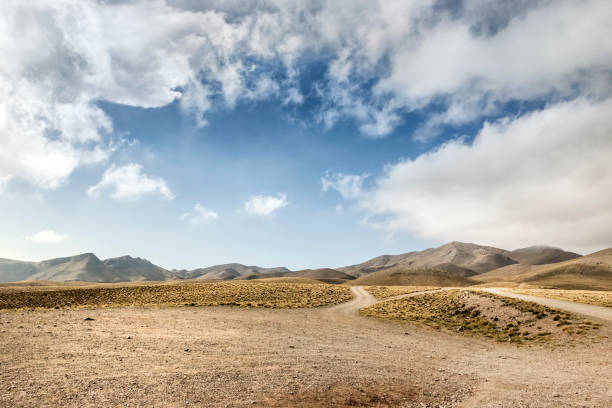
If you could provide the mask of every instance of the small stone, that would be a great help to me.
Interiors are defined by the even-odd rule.
[[[557,392],[556,392],[552,394],[552,397],[557,398],[561,396],[561,394]]]
[[[84,318],[85,321],[93,321],[96,319],[89,317]]]
[[[127,339],[132,339],[132,337],[131,336],[127,336]]]
[[[188,352],[191,350],[188,348],[187,348],[183,351]]]

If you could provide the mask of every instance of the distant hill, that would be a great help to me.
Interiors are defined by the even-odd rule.
[[[0,258],[0,282],[11,282],[25,280],[31,276],[39,271],[34,263]]]
[[[539,265],[520,264],[508,266],[475,276],[471,279],[481,284],[504,286],[530,285],[535,286],[546,286],[564,289],[612,290],[612,249],[607,249],[592,254],[562,262]]]
[[[100,282],[113,282],[120,281],[120,277],[115,273],[106,267],[103,262],[92,253],[86,253],[74,256],[59,258],[43,261],[36,264],[38,272],[28,278],[32,280],[61,281],[77,281]]]
[[[181,279],[219,280],[225,280],[244,279],[251,275],[267,274],[286,273],[291,271],[289,269],[282,267],[266,268],[255,266],[247,266],[237,263],[231,263],[202,268],[200,268],[188,271],[172,271],[173,275]]]
[[[195,269],[190,271],[173,272],[182,279],[221,280],[248,280],[285,277],[290,278],[308,278],[330,283],[341,283],[347,280],[355,279],[354,277],[345,273],[335,270],[327,268],[317,269],[309,269],[297,271],[291,271],[287,268],[281,267],[266,268],[255,266],[246,266],[241,264],[233,263],[232,264],[216,265],[211,267]]]
[[[507,266],[520,263],[537,264],[563,261],[581,256],[580,255],[547,246],[536,246],[510,251],[493,247],[455,241],[436,248],[396,255],[385,255],[377,257],[363,263],[340,268],[338,270],[354,276],[359,276],[394,267],[413,268],[431,268],[443,270],[464,276],[468,276],[483,273]]]
[[[307,278],[317,280],[322,282],[335,284],[342,283],[355,279],[355,277],[334,269],[326,268],[319,269],[308,269],[292,272],[286,273],[282,276],[289,277],[296,277]]]
[[[72,281],[95,282],[127,282],[148,280],[153,281],[173,279],[173,277],[168,271],[141,258],[133,258],[129,256],[107,259],[102,261],[93,252],[68,257],[56,258],[39,262],[29,262],[0,259],[0,281],[9,282],[28,280],[67,282]]]
[[[188,270],[166,270],[143,258],[124,256],[102,260],[92,253],[88,253],[38,262],[28,262],[0,258],[0,282],[9,282],[29,280],[64,282],[120,282],[159,281],[193,279],[202,280],[246,280],[272,278],[301,278],[330,283],[344,283],[349,281],[353,284],[463,286],[472,284],[485,285],[517,285],[550,286],[564,288],[612,289],[612,248],[583,257],[578,254],[547,246],[533,246],[510,251],[498,248],[468,243],[452,242],[439,247],[397,255],[383,255],[355,265],[334,269],[327,268],[292,271],[284,267],[269,268],[232,263]]]
[[[174,278],[170,272],[156,265],[145,259],[137,257],[135,258],[128,255],[120,257],[107,259],[102,261],[105,266],[122,280],[131,281],[160,281],[172,279]]]
[[[400,266],[396,266],[391,268],[381,270],[362,276],[351,282],[351,284],[358,285],[396,285],[419,286],[466,286],[473,285],[475,282],[465,276],[462,276],[457,273],[435,268],[407,268]]]
[[[520,263],[534,265],[549,264],[561,262],[581,257],[579,254],[562,250],[558,248],[545,246],[532,246],[519,249],[509,252],[509,257],[519,262]]]

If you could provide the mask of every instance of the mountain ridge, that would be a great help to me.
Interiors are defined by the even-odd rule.
[[[382,255],[361,263],[339,268],[306,269],[298,271],[292,271],[285,267],[274,267],[268,268],[237,263],[229,263],[188,270],[169,270],[156,265],[144,258],[127,255],[100,260],[94,253],[89,252],[68,257],[55,258],[36,262],[22,261],[0,258],[0,281],[42,280],[49,281],[122,282],[180,280],[237,280],[279,277],[305,277],[331,283],[377,281],[392,282],[394,278],[403,281],[415,280],[424,282],[431,281],[450,282],[454,281],[458,284],[479,283],[474,277],[496,271],[506,271],[510,274],[519,270],[538,265],[569,261],[585,257],[557,248],[541,245],[516,249],[511,251],[489,246],[453,241],[439,247],[393,255]],[[370,279],[358,279],[379,271],[386,271]]]

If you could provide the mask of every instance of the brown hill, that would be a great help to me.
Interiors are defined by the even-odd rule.
[[[534,265],[549,264],[567,261],[581,257],[581,255],[576,253],[565,251],[559,248],[544,246],[532,246],[530,247],[522,248],[509,252],[509,256],[520,263]]]
[[[608,249],[585,256],[558,263],[539,265],[532,265],[522,264],[508,266],[472,277],[472,279],[482,284],[503,286],[508,285],[515,286],[521,284],[569,289],[612,290],[612,249]]]
[[[105,266],[103,262],[92,253],[87,253],[69,257],[51,259],[37,263],[38,272],[27,279],[33,280],[62,281],[77,281],[100,282],[117,282],[122,280],[118,274]]]
[[[289,269],[283,267],[265,268],[257,266],[248,266],[237,263],[229,263],[204,268],[200,268],[188,271],[171,271],[174,277],[181,279],[219,280],[249,279],[260,274],[272,274],[268,276],[282,276],[273,274],[290,272]]]
[[[413,268],[433,268],[456,273],[461,271],[461,275],[474,275],[492,270],[518,262],[509,256],[510,251],[492,247],[468,243],[452,242],[437,248],[431,248],[423,251],[411,252],[399,255],[385,255],[377,257],[363,263],[337,269],[351,275],[358,276],[394,267]]]
[[[380,285],[391,286],[395,285],[410,286],[468,286],[476,283],[469,278],[442,269],[432,268],[408,268],[397,266],[390,268],[381,270],[362,276],[351,282],[351,284],[360,285]]]
[[[327,268],[322,268],[320,269],[308,269],[296,271],[286,271],[262,273],[254,273],[242,276],[240,279],[245,279],[249,280],[258,279],[281,278],[285,277],[288,278],[301,278],[312,279],[327,283],[335,283],[333,284],[343,283],[349,280],[355,279],[355,277],[333,269]]]

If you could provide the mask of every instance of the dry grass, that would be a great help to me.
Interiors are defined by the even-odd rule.
[[[35,290],[12,291],[0,293],[0,309],[57,308],[143,306],[205,306],[232,305],[244,307],[285,308],[315,307],[346,302],[352,298],[349,287],[335,285],[273,281],[268,282],[256,281],[232,281],[230,282],[197,282],[166,284],[129,285],[108,287],[86,287],[67,289],[58,289],[45,291]]]
[[[365,286],[364,289],[378,299],[382,299],[395,296],[417,292],[421,292],[439,289],[439,287],[425,286]]]
[[[466,334],[482,335],[500,341],[506,341],[519,344],[527,342],[539,342],[553,339],[564,341],[579,334],[585,334],[594,329],[598,328],[599,324],[578,319],[570,313],[550,308],[537,304],[490,294],[470,291],[453,290],[425,294],[377,303],[359,311],[362,315],[397,321],[405,321],[418,322],[437,329],[443,328]]]
[[[564,300],[583,303],[600,306],[612,307],[612,291],[571,290],[547,289],[510,289],[507,291],[515,293]]]

